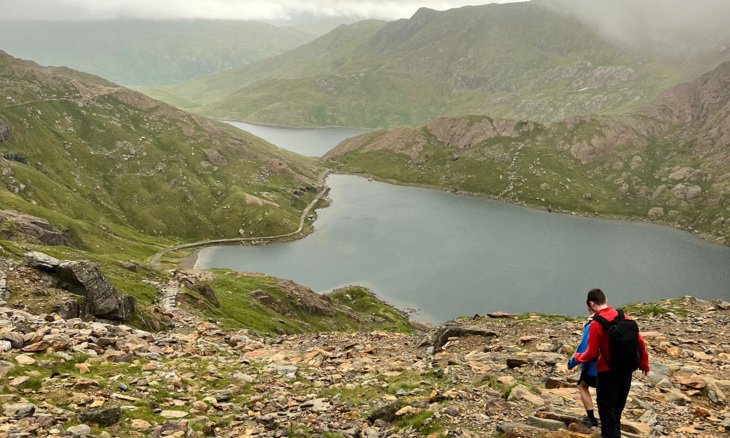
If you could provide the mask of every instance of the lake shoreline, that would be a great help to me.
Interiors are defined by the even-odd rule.
[[[628,222],[637,222],[660,226],[684,232],[702,240],[706,242],[724,247],[730,247],[730,239],[720,240],[718,236],[713,235],[693,229],[689,229],[669,223],[652,221],[643,216],[627,216],[619,214],[603,214],[580,211],[576,211],[564,210],[556,208],[548,208],[538,204],[531,204],[523,201],[519,202],[514,202],[501,198],[483,193],[458,190],[459,191],[448,190],[438,186],[426,184],[408,183],[401,181],[377,176],[366,173],[343,172],[339,172],[332,170],[329,175],[347,175],[356,176],[392,185],[404,187],[411,187],[427,189],[448,193],[501,202],[507,204],[546,212],[595,219],[599,219],[614,220]]]

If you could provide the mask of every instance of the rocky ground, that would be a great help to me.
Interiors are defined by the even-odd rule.
[[[566,370],[566,362],[580,338],[583,321],[557,316],[492,314],[454,321],[431,331],[413,334],[372,333],[325,333],[269,337],[261,337],[249,331],[227,331],[210,322],[201,322],[177,309],[174,327],[165,332],[152,333],[100,320],[64,319],[55,314],[35,314],[0,304],[0,436],[39,436],[323,436],[327,437],[444,436],[568,437],[599,436],[598,429],[589,430],[575,423],[583,414],[575,386],[578,372]],[[730,413],[728,407],[730,356],[730,303],[683,298],[630,307],[649,345],[652,373],[636,377],[625,413],[625,436],[726,437],[730,429]],[[0,288],[5,289],[17,273],[11,271],[0,276]]]

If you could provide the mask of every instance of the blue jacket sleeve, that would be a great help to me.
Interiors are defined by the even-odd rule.
[[[582,353],[586,351],[588,340],[588,336],[590,323],[585,323],[582,338],[576,350],[576,353]],[[568,368],[571,369],[575,367],[578,363],[573,356],[568,363]],[[583,367],[586,366],[582,363]]]
[[[590,324],[588,323],[586,324],[585,324],[582,338],[576,350],[577,353],[584,353],[587,347],[588,341],[588,337]]]

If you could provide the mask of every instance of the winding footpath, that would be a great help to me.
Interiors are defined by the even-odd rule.
[[[160,262],[161,258],[168,254],[178,251],[188,249],[201,248],[214,245],[266,241],[294,236],[298,234],[303,230],[305,221],[310,211],[323,196],[327,192],[328,188],[324,183],[329,173],[327,169],[319,178],[320,184],[322,184],[322,188],[312,201],[306,206],[301,215],[298,228],[291,232],[277,235],[240,238],[236,238],[209,240],[184,244],[165,249],[155,254],[149,259],[149,263],[154,267],[158,269],[161,267]]]

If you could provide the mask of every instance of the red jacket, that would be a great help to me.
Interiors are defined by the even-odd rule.
[[[609,371],[610,354],[609,345],[609,336],[606,335],[601,324],[595,320],[589,325],[588,344],[584,353],[576,353],[574,357],[580,363],[590,362],[598,358],[597,365],[598,372],[602,372]],[[639,367],[642,371],[649,372],[649,367],[648,352],[643,338],[639,334],[639,344],[640,356]],[[617,318],[618,312],[610,306],[595,313],[596,315],[604,317],[609,322]]]

